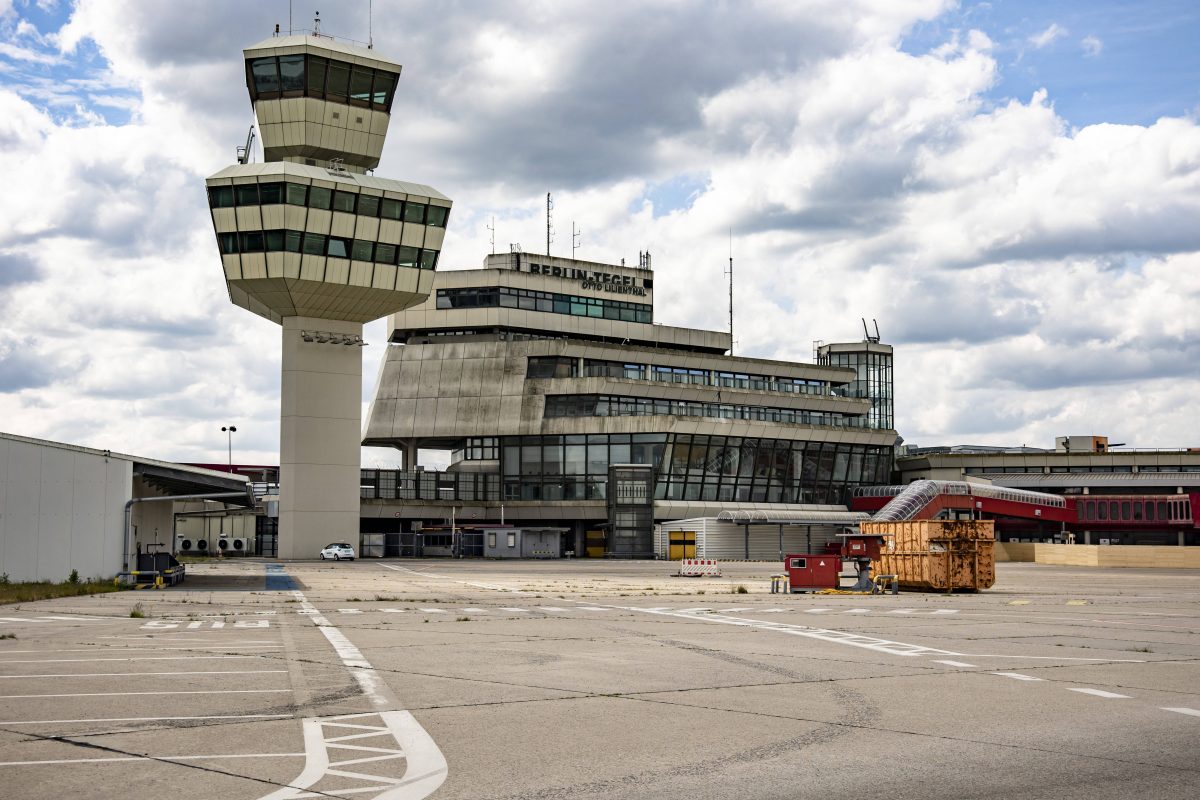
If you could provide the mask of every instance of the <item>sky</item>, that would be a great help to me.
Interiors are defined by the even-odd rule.
[[[649,249],[656,273],[656,322],[720,330],[727,326],[725,268],[732,247],[736,274],[734,336],[737,355],[811,361],[814,341],[860,341],[864,317],[895,347],[896,427],[907,443],[1053,446],[1054,436],[1099,434],[1132,447],[1200,447],[1200,11],[1193,2],[948,2],[944,0],[663,0],[598,4],[584,0],[376,0],[346,0],[321,15],[324,33],[365,42],[404,65],[378,175],[432,185],[455,201],[440,269],[476,268],[494,248],[545,249],[545,193],[555,196],[553,255],[570,256],[574,223],[580,258],[616,264]],[[0,431],[171,460],[224,463],[230,424],[235,463],[278,463],[280,329],[228,302],[202,180],[233,162],[254,118],[244,85],[241,49],[289,26],[287,2],[231,0],[0,0],[0,144],[6,184],[0,198]],[[367,325],[363,388],[364,414],[386,346],[383,321]],[[366,447],[364,465],[397,466],[395,452]],[[294,3],[293,28],[311,29],[313,12]]]

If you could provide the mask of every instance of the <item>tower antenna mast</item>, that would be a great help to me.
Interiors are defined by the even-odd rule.
[[[491,219],[491,223],[485,227],[490,231],[491,254],[495,256],[495,235],[494,214]]]
[[[734,326],[733,322],[734,314],[734,288],[732,244],[732,231],[730,228],[729,237],[729,255],[727,272],[729,287],[729,314],[730,350],[730,356],[734,356],[734,341],[733,337],[734,331]]]
[[[550,257],[550,246],[553,239],[552,214],[553,208],[552,194],[548,192],[546,198],[546,256]]]
[[[572,259],[575,259],[575,251],[579,248],[582,231],[576,229],[574,220],[572,222]]]

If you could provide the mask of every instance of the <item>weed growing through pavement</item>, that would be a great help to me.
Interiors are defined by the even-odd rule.
[[[743,585],[738,585],[731,588],[730,593],[737,594],[749,594],[748,589]]]
[[[12,633],[6,633],[4,634],[0,634],[0,640],[15,639],[18,637]]]
[[[134,605],[129,612],[129,618],[145,618],[147,615],[142,604],[139,602]]]
[[[459,617],[454,621],[459,622],[467,622],[471,621],[470,617],[466,616],[461,616],[463,617]]]

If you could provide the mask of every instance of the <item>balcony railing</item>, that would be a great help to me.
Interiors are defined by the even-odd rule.
[[[419,470],[415,471],[365,469],[361,471],[360,498],[365,499],[402,500],[440,500],[450,502],[487,502],[501,500],[499,474],[443,472]]]

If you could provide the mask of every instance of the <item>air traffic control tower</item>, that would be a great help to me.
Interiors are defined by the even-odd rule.
[[[319,35],[275,36],[244,50],[247,83],[266,163],[250,164],[248,154],[206,180],[212,218],[231,302],[282,326],[282,364],[278,557],[311,559],[330,541],[358,542],[363,324],[423,302],[430,292],[452,202],[431,187],[373,176],[381,155],[401,66],[369,50]]]

